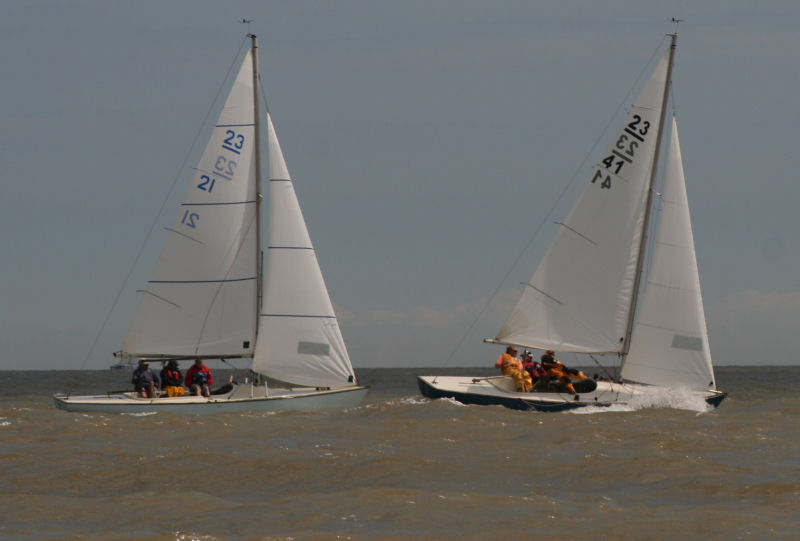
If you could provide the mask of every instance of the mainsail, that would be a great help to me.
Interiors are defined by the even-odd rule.
[[[175,220],[170,228],[161,254],[144,290],[133,322],[123,346],[123,354],[131,356],[246,356],[252,354],[255,345],[258,259],[257,232],[257,181],[254,169],[254,113],[252,51],[248,52],[230,92]]]
[[[521,297],[497,337],[496,341],[543,349],[589,353],[617,353],[622,352],[631,308],[650,176],[655,150],[670,55],[667,51],[639,96],[602,160],[593,169],[589,181],[557,233],[535,273],[525,286]]]
[[[267,120],[270,177],[269,188],[269,232],[267,259],[264,281],[264,297],[252,370],[279,380],[301,385],[339,387],[354,383],[354,373],[307,229],[271,118],[268,113]]]
[[[624,380],[671,387],[685,386],[696,389],[715,388],[715,384],[703,305],[676,121],[673,116],[671,142],[661,201],[662,206],[644,295],[636,319],[630,350],[621,369]]]

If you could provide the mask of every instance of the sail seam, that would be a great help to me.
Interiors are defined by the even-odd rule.
[[[238,127],[255,126],[255,123],[242,123],[240,124],[218,124],[214,126],[219,128],[223,127]]]

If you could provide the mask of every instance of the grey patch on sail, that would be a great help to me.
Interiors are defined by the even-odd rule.
[[[326,343],[320,343],[300,341],[298,344],[298,348],[297,352],[300,354],[314,355],[329,356],[330,345]]]
[[[703,351],[703,342],[701,338],[697,337],[681,335],[674,335],[671,347],[673,348],[697,351]]]

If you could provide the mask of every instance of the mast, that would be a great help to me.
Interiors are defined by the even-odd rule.
[[[258,43],[256,34],[248,34],[251,39],[253,83],[254,125],[255,169],[257,191],[256,198],[256,232],[257,266],[257,286],[256,321],[257,323],[261,314],[263,282],[263,256],[261,240],[261,234],[262,226],[261,221],[262,191],[260,125],[259,90],[258,51]],[[256,325],[256,335],[258,331],[258,325]]]
[[[621,356],[626,357],[629,350],[636,311],[644,263],[647,240],[647,233],[650,219],[653,195],[655,187],[655,182],[658,165],[662,137],[665,130],[665,119],[672,73],[673,63],[677,40],[677,33],[668,34],[671,38],[664,90],[662,100],[658,130],[648,188],[639,250],[628,319]]]

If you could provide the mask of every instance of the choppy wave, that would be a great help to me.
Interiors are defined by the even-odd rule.
[[[713,414],[679,391],[631,405],[571,410],[572,415],[516,411],[497,406],[464,406],[452,400],[427,400],[418,393],[414,370],[361,370],[360,379],[372,389],[361,406],[336,411],[206,415],[83,415],[56,410],[49,395],[63,385],[65,374],[12,374],[0,379],[0,462],[0,503],[4,511],[0,534],[3,539],[63,538],[226,539],[489,539],[513,537],[628,539],[703,537],[708,538],[794,538],[798,522],[795,517],[800,488],[796,470],[800,433],[800,369],[789,367],[756,376],[747,370],[719,370],[716,381],[730,396]],[[78,373],[81,383],[97,376],[100,388],[116,389],[128,374]]]

